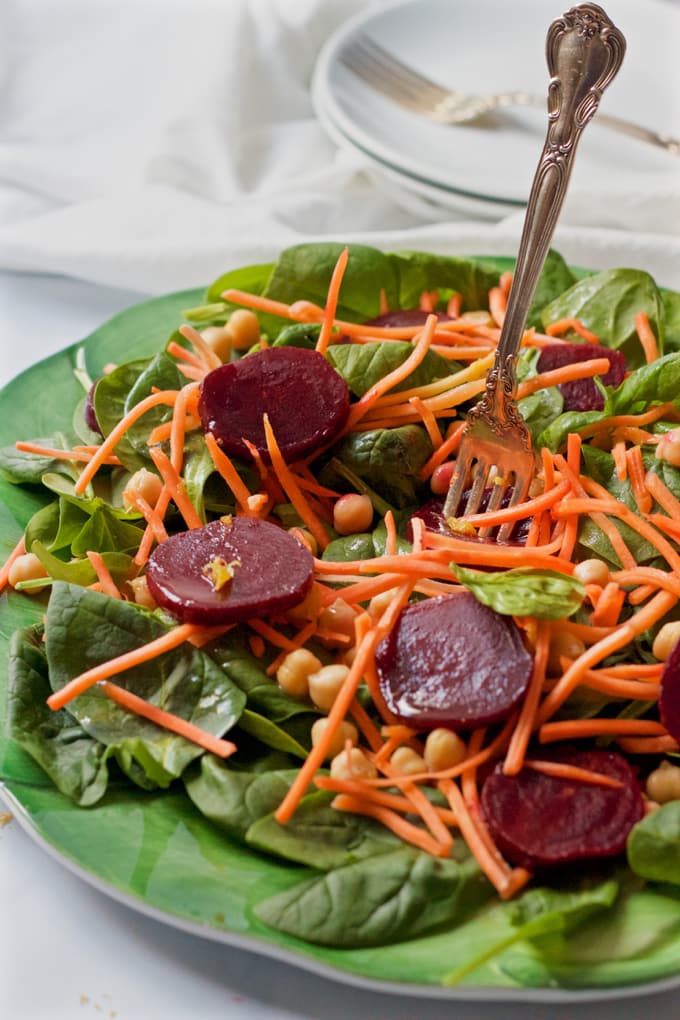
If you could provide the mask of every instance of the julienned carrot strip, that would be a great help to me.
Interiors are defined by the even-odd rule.
[[[490,313],[495,323],[500,327],[502,327],[505,316],[507,305],[507,293],[499,287],[494,287],[490,289],[488,296]]]
[[[431,291],[423,291],[420,296],[418,306],[421,311],[425,311],[429,313],[434,312],[439,299],[439,292],[435,290]]]
[[[47,447],[32,442],[24,441],[16,441],[15,448],[21,452],[26,452],[37,456],[46,457],[55,460],[74,461],[88,464],[92,458],[93,454],[81,449],[66,450]],[[102,462],[115,466],[120,465],[120,461],[115,455],[110,455]]]
[[[409,403],[413,406],[422,419],[424,425],[434,449],[438,449],[443,444],[443,437],[440,429],[434,414],[425,404],[420,397],[414,396],[409,399]]]
[[[11,567],[16,560],[26,552],[24,536],[23,535],[8,557],[0,569],[0,592],[3,591],[8,582]]]
[[[620,663],[605,667],[602,672],[609,676],[619,678],[644,678],[647,682],[652,682],[659,679],[663,673],[664,663],[642,664],[644,663]]]
[[[455,319],[460,316],[462,308],[462,296],[460,292],[453,292],[447,302],[446,314]]]
[[[248,488],[240,477],[231,460],[219,446],[213,435],[207,431],[205,435],[206,445],[216,469],[231,491],[244,514],[250,515],[248,500],[251,494]]]
[[[581,782],[588,784],[605,786],[615,788],[621,788],[623,783],[611,776],[596,772],[564,762],[546,761],[538,759],[525,759],[524,767],[536,772],[570,781]]]
[[[524,698],[517,723],[512,735],[503,766],[503,772],[507,775],[516,775],[523,767],[526,751],[534,728],[536,713],[545,680],[550,644],[550,627],[544,622],[539,622],[537,628],[536,643],[532,673],[528,689]]]
[[[673,520],[660,514],[653,513],[646,516],[648,521],[660,531],[673,539],[677,542],[680,542],[680,521]]]
[[[349,258],[349,249],[345,247],[338,258],[331,277],[320,331],[316,346],[317,352],[324,354],[329,344],[338,302],[340,289]]]
[[[546,334],[551,337],[560,336],[570,330],[575,332],[588,342],[594,344],[599,344],[599,337],[587,329],[579,319],[575,317],[568,317],[555,321],[546,327]]]
[[[652,423],[662,418],[671,412],[677,412],[676,405],[670,402],[656,405],[649,410],[640,414],[618,415],[603,419],[585,426],[578,430],[582,440],[596,435],[604,429],[615,429],[621,426],[639,426]]]
[[[317,542],[320,549],[325,549],[329,540],[323,525],[312,509],[307,499],[303,493],[295,477],[283,458],[267,413],[263,418],[266,442],[273,469],[282,488],[300,517]]]
[[[455,783],[450,780],[442,780],[437,784],[446,797],[457,819],[462,834],[470,850],[489,880],[495,887],[501,898],[506,898],[510,868],[489,850],[488,846],[480,835],[477,825],[471,816],[466,805],[462,794]]]
[[[605,534],[623,566],[632,569],[636,564],[635,558],[628,548],[621,534],[614,524],[610,522],[604,513],[598,513],[593,506],[582,511],[589,514],[592,519]],[[554,508],[553,515],[557,517],[569,507],[569,511],[564,513],[566,520],[566,528],[569,532],[569,543],[565,540],[562,547],[561,556],[567,554],[571,559],[578,532],[578,516],[570,517],[575,508],[571,498],[563,503],[561,508]],[[554,459],[556,467],[569,479],[576,497],[586,497],[586,491],[577,466],[575,470],[568,460],[557,454]],[[580,437],[573,432],[569,437],[568,443],[574,438],[574,444],[578,441],[580,450]],[[618,506],[611,496],[607,494],[608,499],[612,505]]]
[[[170,443],[170,461],[177,472],[181,474],[183,463],[186,426],[186,409],[194,391],[199,389],[195,382],[189,384],[181,389],[174,406],[171,422]]]
[[[573,574],[574,566],[554,555],[560,548],[561,541],[559,537],[546,546],[539,546],[534,549],[527,549],[520,547],[487,546],[434,533],[427,531],[424,541],[426,548],[425,552],[448,552],[451,560],[455,560],[458,565],[507,567],[530,566],[539,569],[551,569],[562,573]],[[376,565],[380,569],[400,569],[396,565],[389,562],[389,558],[385,557],[379,560],[365,561]]]
[[[332,806],[338,810],[347,811],[376,819],[406,842],[416,846],[436,857],[443,857],[448,856],[450,847],[441,845],[427,832],[407,820],[390,808],[346,794],[339,794],[332,802]]]
[[[595,497],[594,502],[603,494],[607,494],[607,500],[603,499],[597,509],[609,515],[618,517],[649,542],[667,561],[674,571],[680,572],[680,556],[670,544],[646,521],[633,512],[627,505],[614,501],[610,510],[607,503],[611,498],[606,490],[589,478],[583,478],[583,485],[587,492]]]
[[[283,648],[279,654],[270,664],[265,671],[269,676],[274,675],[285,658],[290,652],[304,646],[309,639],[317,632],[318,625],[316,620],[311,620],[297,632],[294,638],[290,639],[290,647]],[[261,638],[261,634],[256,635]]]
[[[275,817],[281,824],[285,824],[292,816],[301,798],[307,789],[314,775],[327,757],[328,749],[340,723],[345,717],[363,677],[364,671],[379,642],[391,629],[398,614],[412,592],[412,581],[402,584],[390,606],[385,610],[377,624],[368,631],[357,644],[355,656],[348,675],[328,715],[328,722],[321,739],[311,750],[306,760],[276,812]]]
[[[634,323],[645,357],[647,363],[650,363],[658,359],[659,353],[657,339],[651,326],[646,312],[638,312],[634,318]]]
[[[381,745],[377,751],[374,758],[374,764],[381,769],[385,762],[389,761],[390,757],[399,747],[411,744],[415,735],[415,731],[404,725],[392,725],[394,726],[383,727],[382,732],[386,734],[387,738]]]
[[[568,740],[605,735],[622,736],[660,736],[668,734],[665,727],[658,721],[640,719],[606,718],[602,719],[578,719],[547,723],[543,724],[539,729],[538,736],[540,744],[561,740]]]
[[[58,691],[53,693],[47,700],[48,706],[54,710],[60,709],[95,684],[134,667],[141,665],[177,647],[204,629],[194,624],[181,624],[148,643],[96,666],[84,672],[70,681]]]
[[[397,533],[396,524],[392,510],[388,510],[384,517],[384,522],[386,531],[385,552],[388,555],[396,555],[397,551]]]
[[[465,522],[474,526],[497,525],[504,523],[532,517],[559,502],[571,490],[571,483],[565,479],[552,489],[545,492],[514,507],[481,514],[470,515],[465,517]]]
[[[505,271],[500,276],[498,285],[500,289],[504,294],[506,298],[509,296],[513,280],[513,273],[510,271]]]
[[[170,439],[173,424],[172,420],[163,423],[155,427],[150,433],[147,441],[149,445],[156,445]],[[201,423],[198,419],[191,415],[186,415],[184,422],[184,430],[188,431],[199,428]]]
[[[229,288],[220,295],[226,301],[285,318],[292,319],[297,318],[291,312],[291,307],[285,303],[237,289]],[[299,321],[310,321],[305,319]]]
[[[617,479],[622,482],[625,481],[628,475],[628,463],[626,457],[626,446],[624,441],[618,441],[613,444],[611,451],[613,457]]]
[[[467,423],[463,421],[449,426],[446,437],[443,441],[442,445],[434,452],[418,473],[419,480],[425,480],[430,478],[435,469],[447,459],[451,454],[455,452],[460,444]]]
[[[645,485],[648,491],[654,499],[670,516],[676,524],[680,521],[680,502],[671,491],[658,474],[652,471],[648,471],[645,477]]]
[[[646,755],[659,754],[679,751],[680,747],[673,737],[669,736],[660,736],[658,737],[622,737],[617,740],[617,744],[627,753]]]
[[[166,349],[167,353],[190,365],[195,368],[201,369],[205,369],[205,365],[202,359],[197,355],[175,341],[170,341],[167,345]]]
[[[522,399],[540,390],[567,382],[604,375],[610,370],[610,364],[607,358],[597,358],[591,360],[573,363],[559,368],[544,372],[523,381],[518,387],[517,395],[518,399]]]
[[[422,790],[414,782],[407,782],[401,785],[401,790],[405,797],[410,800],[415,811],[419,814],[432,836],[441,847],[448,851],[453,843],[453,837]],[[384,762],[380,768],[390,778],[401,774],[388,762]]]
[[[393,393],[385,393],[380,399],[380,405],[385,408],[391,405],[407,402],[413,396],[417,396],[425,401],[437,397],[444,397],[443,406],[446,407],[451,394],[457,394],[461,392],[469,392],[464,388],[471,383],[476,388],[471,392],[473,396],[479,390],[479,386],[484,386],[483,379],[493,360],[493,353],[489,353],[464,369],[443,378],[424,385],[403,390]]]
[[[614,696],[631,700],[655,700],[658,694],[658,681],[652,681],[617,678],[607,674],[606,670],[587,670],[584,676],[584,685],[594,690]]]
[[[642,458],[641,448],[633,445],[625,454],[629,477],[634,497],[639,510],[643,514],[650,513],[652,506],[652,500],[645,481],[645,470]]]
[[[174,732],[195,744],[222,758],[227,758],[237,750],[236,745],[229,741],[219,738],[188,721],[155,705],[117,685],[106,680],[100,683],[100,687],[108,698],[129,711],[145,718],[162,728]]]
[[[141,567],[145,565],[150,554],[152,545],[154,538],[160,542],[157,526],[149,520],[138,550],[134,559],[136,566]],[[153,508],[154,517],[162,524],[171,500],[171,493],[165,484]]]
[[[626,593],[616,582],[610,581],[603,588],[596,607],[590,617],[591,623],[596,626],[615,626],[618,621],[625,598]]]
[[[220,367],[223,363],[219,357],[209,346],[198,331],[193,327],[187,324],[183,324],[178,331],[192,346],[202,361],[203,367],[212,370]]]
[[[382,739],[373,721],[367,712],[356,698],[354,698],[349,708],[349,712],[357,726],[373,752],[377,752],[383,743]]]
[[[155,392],[138,403],[122,418],[104,440],[83,470],[74,488],[76,495],[82,495],[96,473],[114,451],[116,445],[134,423],[152,408],[164,404],[173,407],[180,391],[172,390]]]
[[[120,600],[122,596],[111,575],[107,567],[101,554],[96,551],[88,551],[86,554],[89,561],[95,571],[102,592],[113,598]]]
[[[189,529],[202,528],[203,523],[196,510],[186,493],[184,482],[175,469],[167,456],[160,447],[151,447],[149,453],[160,474],[173,500]]]
[[[586,672],[610,655],[624,647],[664,616],[678,601],[676,596],[665,591],[661,591],[632,617],[605,637],[595,643],[576,659],[546,696],[538,712],[538,722],[543,724],[557,711],[573,691],[583,682]]]
[[[366,391],[363,395],[351,408],[343,433],[351,431],[356,423],[361,420],[382,394],[393,388],[409,376],[423,360],[432,341],[437,322],[436,316],[430,314],[423,329],[410,354],[403,363],[383,377]]]
[[[335,779],[329,776],[317,776],[314,781],[317,788],[330,790],[339,793],[346,793],[357,797],[363,800],[373,801],[383,806],[402,813],[413,813],[413,803],[402,795],[382,791],[368,785],[359,778],[343,780]],[[446,825],[453,826],[457,825],[456,815],[449,809],[438,806],[433,807],[439,817]]]

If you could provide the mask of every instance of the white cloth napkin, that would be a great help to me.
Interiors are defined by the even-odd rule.
[[[340,149],[325,135],[314,115],[308,87],[321,44],[340,23],[366,6],[361,0],[64,0],[5,0],[0,10],[0,140],[0,269],[67,274],[103,284],[156,293],[203,284],[234,266],[271,259],[284,246],[306,240],[332,239],[376,243],[387,248],[424,247],[454,253],[514,253],[519,238],[521,214],[497,223],[476,223],[396,195],[356,153]],[[680,218],[680,191],[670,187],[667,196],[652,196],[644,189],[618,210],[601,195],[578,195],[554,241],[569,260],[597,268],[618,263],[648,268],[660,282],[680,287],[680,245],[672,233]],[[631,224],[646,225],[643,232],[624,229]]]

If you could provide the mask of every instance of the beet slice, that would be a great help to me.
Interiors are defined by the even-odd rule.
[[[346,383],[323,356],[316,351],[293,347],[280,347],[261,350],[219,367],[207,375],[201,385],[199,412],[204,430],[211,433],[228,454],[251,462],[253,458],[242,438],[253,443],[265,462],[270,463],[263,426],[263,414],[268,415],[284,459],[292,462],[313,452],[335,437],[345,423],[349,409],[349,391]]]
[[[505,719],[524,697],[532,671],[533,660],[523,643],[521,633],[514,621],[479,603],[470,592],[462,591],[407,606],[402,610],[392,631],[378,646],[375,656],[381,691],[389,709],[406,724],[422,729],[444,726],[454,729],[470,729]]]
[[[676,740],[680,740],[680,640],[678,640],[673,647],[669,656],[665,662],[660,683],[659,697],[658,702],[660,718],[670,735]]]
[[[618,387],[623,380],[627,369],[625,357],[620,351],[613,350],[605,346],[580,343],[547,344],[542,350],[538,362],[538,372],[544,372],[559,368],[566,365],[598,358],[608,358],[610,366],[609,371],[599,378],[605,386]],[[593,378],[562,383],[558,387],[563,397],[565,411],[579,411],[600,410],[604,409],[604,398]]]
[[[484,782],[481,795],[483,815],[501,852],[511,864],[536,871],[583,859],[615,856],[624,851],[629,831],[644,815],[644,804],[638,781],[627,760],[615,751],[597,750],[557,749],[540,752],[540,759],[567,763],[612,777],[623,784],[618,788],[554,777],[526,768],[514,776],[504,775],[501,762]]]
[[[212,625],[239,621],[289,609],[302,601],[312,585],[313,559],[307,548],[281,528],[256,518],[240,517],[215,521],[205,526],[172,536],[156,548],[149,559],[146,576],[149,589],[156,602],[183,622]],[[217,590],[205,570],[217,558],[228,564],[236,560],[232,579]]]
[[[439,321],[451,321],[452,317],[441,311],[431,312],[420,309],[391,310],[370,320],[363,324],[383,328],[409,328],[424,325],[430,314],[435,314]]]

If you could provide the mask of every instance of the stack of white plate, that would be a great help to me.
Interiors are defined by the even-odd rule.
[[[543,56],[548,25],[570,5],[536,0],[401,0],[367,10],[348,22],[328,40],[318,59],[313,82],[313,100],[322,126],[338,145],[354,151],[407,201],[416,197],[434,209],[496,219],[524,206],[546,130],[546,114],[542,109],[508,108],[494,114],[490,125],[471,124],[453,127],[437,124],[401,107],[354,75],[341,60],[356,38],[364,34],[422,74],[450,89],[477,94],[520,89],[547,96],[548,72]],[[662,0],[603,0],[609,15],[627,37],[628,47],[621,72],[602,99],[601,110],[662,132],[680,133],[680,61],[676,58],[680,37],[680,8]],[[636,192],[641,182],[668,181],[669,175],[680,174],[678,157],[642,141],[626,137],[598,123],[596,116],[583,137],[570,191],[603,194],[612,202]]]

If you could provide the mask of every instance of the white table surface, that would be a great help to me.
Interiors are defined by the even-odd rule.
[[[14,819],[0,829],[0,1017],[12,1020],[87,1020],[96,1017],[122,1020],[347,1020],[527,1020],[679,1020],[680,990],[613,1001],[583,1002],[566,1005],[445,1002],[375,993],[330,981],[281,963],[192,936],[143,916],[90,887],[35,845]],[[0,273],[0,379],[3,383],[35,361],[84,336],[113,313],[143,296],[59,278]]]

